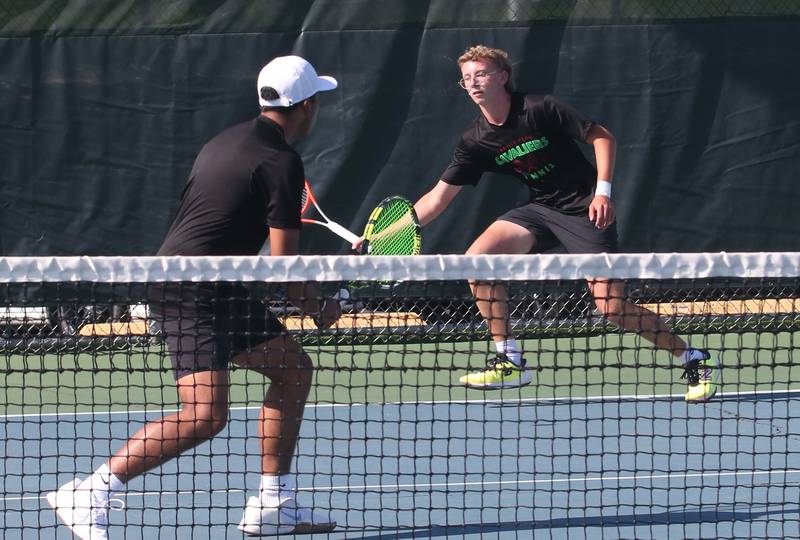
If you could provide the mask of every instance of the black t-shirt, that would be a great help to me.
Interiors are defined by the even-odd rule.
[[[183,193],[177,215],[157,255],[257,255],[268,236],[268,227],[284,229],[300,229],[301,197],[305,176],[301,157],[285,141],[282,129],[269,119],[260,116],[252,120],[236,125],[222,132],[206,144],[198,155]]]
[[[502,126],[491,125],[481,114],[463,134],[456,148],[451,162],[440,178],[451,185],[476,185],[483,172],[495,172],[513,175],[524,183],[530,190],[530,201],[570,214],[585,214],[593,197],[596,180],[596,170],[579,149],[576,140],[585,141],[588,132],[595,123],[571,107],[558,101],[554,96],[512,93],[510,115]]]

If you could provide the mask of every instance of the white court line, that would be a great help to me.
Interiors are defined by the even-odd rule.
[[[396,484],[379,484],[369,485],[298,488],[300,492],[361,492],[372,491],[391,492],[404,490],[427,491],[437,488],[449,488],[487,487],[492,486],[505,488],[511,486],[540,485],[545,484],[554,485],[584,483],[612,483],[630,481],[638,482],[642,481],[669,480],[699,478],[703,479],[733,477],[757,477],[800,474],[800,469],[766,470],[695,473],[676,473],[668,474],[558,478],[522,480],[430,483]],[[128,498],[152,496],[179,496],[183,495],[241,493],[245,491],[241,489],[224,489],[226,490],[156,491],[127,493],[119,495],[119,498]],[[10,502],[46,499],[46,494],[37,496],[1,497],[0,502]]]
[[[217,494],[242,493],[246,490],[238,489],[226,489],[222,490],[203,490],[181,491],[165,491],[161,492],[157,491],[135,492],[120,494],[115,494],[113,498],[129,498],[153,496],[178,496],[183,495],[206,494],[214,495]],[[46,499],[46,494],[35,496],[37,495],[14,497],[0,497],[0,502],[8,502],[34,500],[42,500]],[[302,491],[309,491],[308,488]]]
[[[560,484],[617,482],[630,481],[649,481],[663,479],[720,478],[734,476],[760,476],[782,474],[788,475],[800,473],[800,469],[785,469],[781,470],[761,471],[712,472],[706,473],[680,473],[656,475],[641,475],[619,476],[564,478],[538,479],[527,480],[459,482],[453,483],[425,483],[386,485],[381,484],[373,485],[334,487],[297,488],[299,491],[328,492],[341,490],[350,492],[375,490],[388,491],[394,491],[406,489],[427,490],[434,488],[466,487],[479,486],[483,487],[490,486],[505,487],[511,485],[521,486],[547,484],[556,485]]]
[[[669,400],[680,400],[684,399],[684,394],[662,394],[640,395],[631,395],[570,397],[525,398],[507,398],[476,400],[444,400],[393,402],[352,403],[348,404],[334,403],[314,403],[306,405],[305,409],[325,408],[360,407],[378,405],[385,406],[414,405],[461,404],[465,405],[478,404],[548,403],[555,402],[569,402],[574,403],[597,402]],[[101,416],[151,414],[161,414],[178,412],[179,408],[169,409],[135,410],[38,413],[28,413],[0,415],[0,419],[39,417]],[[737,392],[722,392],[717,394],[715,398],[752,396],[775,394],[800,395],[800,389],[788,389],[784,390],[772,390]],[[241,407],[230,407],[230,411],[245,410],[258,410],[261,406],[245,406]],[[700,406],[714,405],[719,399],[714,399]]]

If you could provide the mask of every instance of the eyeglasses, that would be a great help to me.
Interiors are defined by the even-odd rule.
[[[485,80],[489,76],[494,74],[498,72],[494,71],[489,72],[485,71],[478,71],[471,75],[467,75],[458,81],[458,84],[461,88],[466,90],[473,81],[481,81]]]

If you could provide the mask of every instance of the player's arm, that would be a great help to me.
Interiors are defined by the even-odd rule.
[[[279,155],[281,159],[274,165],[259,167],[254,176],[254,186],[263,192],[263,197],[267,202],[266,208],[270,250],[271,256],[289,256],[298,254],[301,228],[301,200],[305,182],[305,172],[300,157],[294,153],[286,152]],[[286,290],[290,301],[306,313],[313,315],[319,328],[327,328],[335,322],[341,313],[340,305],[336,300],[324,301],[318,286],[313,283],[287,283]]]
[[[420,225],[425,226],[439,216],[455,197],[463,186],[449,184],[440,179],[435,186],[415,203],[414,210],[416,214]],[[361,239],[352,245],[352,248],[358,252],[361,248],[364,239]]]
[[[320,289],[314,282],[290,282],[286,287],[289,300],[294,304],[302,309],[305,313],[314,314],[319,328],[326,328],[334,324],[341,314],[340,304],[335,300],[325,301],[322,297]],[[299,251],[299,244],[300,230],[269,227],[270,254],[274,256],[289,255],[297,255]]]
[[[589,206],[589,218],[599,229],[605,229],[615,221],[615,213],[613,203],[610,198],[611,186],[614,171],[616,151],[616,139],[610,131],[601,125],[595,123],[587,133],[586,142],[594,147],[598,184],[594,197]]]
[[[435,186],[415,203],[414,209],[421,226],[425,226],[439,216],[452,201],[464,186],[450,184],[440,179]]]

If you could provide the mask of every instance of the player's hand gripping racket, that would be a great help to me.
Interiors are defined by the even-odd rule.
[[[361,254],[380,255],[418,255],[421,250],[421,227],[411,202],[403,197],[393,196],[385,199],[373,210],[366,225],[360,250]]]
[[[325,227],[351,244],[360,240],[358,236],[334,221],[328,218],[326,214],[320,208],[306,179],[303,192],[301,198],[301,220],[303,223],[320,225]],[[312,205],[324,221],[314,219],[307,217],[306,211]]]

